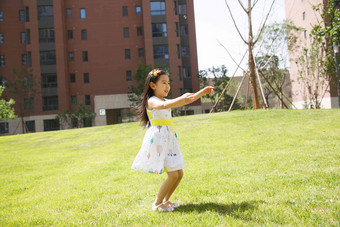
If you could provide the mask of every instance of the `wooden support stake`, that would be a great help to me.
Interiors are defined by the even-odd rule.
[[[215,109],[221,98],[224,94],[229,85],[236,73],[238,69],[239,69],[242,62],[245,56],[248,51],[248,49],[244,54],[236,69],[233,74],[233,75],[230,79],[225,87],[222,92],[218,99],[210,111],[210,113],[212,113],[216,110]]]
[[[236,93],[230,106],[228,112],[230,112],[233,106],[239,92],[244,80],[246,76],[246,75],[245,73],[244,77],[243,77],[241,82]]]
[[[285,104],[283,100],[280,96],[272,86],[268,80],[267,79],[262,72],[263,71],[259,71],[262,76],[265,80],[276,95],[280,100],[282,103],[284,107],[288,109],[287,105]]]

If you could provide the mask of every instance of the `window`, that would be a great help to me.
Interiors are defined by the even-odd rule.
[[[83,75],[84,79],[83,77],[84,81],[84,83],[89,83],[90,81],[89,77],[89,73],[84,73]]]
[[[84,51],[83,50],[82,55],[83,62],[88,62],[88,51]]]
[[[72,9],[71,8],[67,8],[66,11],[66,17],[68,18],[72,18]]]
[[[73,30],[68,30],[67,32],[68,40],[72,40],[73,38]]]
[[[127,6],[123,6],[122,9],[122,15],[123,17],[127,17],[128,15],[128,7]]]
[[[136,6],[136,13],[137,15],[141,15],[142,13],[142,11],[141,6]]]
[[[177,22],[175,22],[175,29],[176,37],[179,37],[179,23]]]
[[[86,19],[86,9],[82,8],[80,10],[80,18],[82,19]]]
[[[129,28],[128,27],[124,27],[123,30],[124,39],[125,38],[129,38]]]
[[[42,74],[41,77],[41,87],[44,88],[56,88],[57,86],[57,75],[55,74]]]
[[[83,29],[85,30],[81,30],[81,40],[87,40],[87,30]]]
[[[28,22],[29,22],[29,7],[25,7],[25,13],[24,11],[25,17],[25,21]]]
[[[137,36],[143,36],[143,27],[137,27]]]
[[[167,37],[167,27],[166,23],[153,23],[152,26],[152,37]]]
[[[183,57],[187,57],[190,56],[190,51],[189,46],[182,46],[182,55]]]
[[[59,124],[59,120],[57,119],[49,119],[51,120],[46,120],[42,121],[44,122],[44,131],[48,131],[59,130],[60,128]]]
[[[153,47],[154,57],[154,59],[167,59],[169,58],[168,51],[168,46],[166,45],[157,45]]]
[[[0,22],[4,21],[3,20],[3,11],[0,11]]]
[[[0,44],[3,44],[4,42],[4,34],[2,33],[0,33]]]
[[[129,71],[126,71],[126,79],[127,81],[131,81],[132,79],[132,73],[129,69]]]
[[[182,68],[183,67],[179,66],[177,68],[179,79],[179,81],[182,81],[183,77],[182,76]]]
[[[29,99],[24,99],[24,110],[26,110],[32,113],[33,111],[34,113],[34,99],[32,98],[27,98]]]
[[[0,66],[5,66],[6,65],[5,62],[5,56],[4,55],[0,55]]]
[[[138,48],[138,57],[144,57],[144,48]]]
[[[58,96],[46,96],[42,97],[43,101],[43,111],[58,110]]]
[[[26,44],[30,44],[30,29],[26,29]]]
[[[188,25],[186,24],[184,24],[180,26],[180,32],[181,36],[187,36],[188,34]]]
[[[56,63],[56,58],[55,51],[41,51],[40,54],[40,64],[43,65],[55,65]]]
[[[26,33],[25,32],[21,32],[20,35],[20,39],[22,44],[25,44],[26,42]]]
[[[77,105],[77,97],[75,96],[71,96],[71,104],[73,105]]]
[[[178,14],[177,5],[177,0],[174,0],[173,4],[174,2],[174,14],[177,15]]]
[[[191,70],[192,69],[188,68],[183,67],[183,74],[184,78],[191,78]]]
[[[91,102],[90,95],[85,95],[85,105],[91,105]]]
[[[38,6],[38,20],[48,20],[53,19],[54,14],[53,13],[53,6]]]
[[[9,132],[9,126],[8,122],[0,122],[0,134],[4,134]]]
[[[180,49],[180,45],[178,43],[176,46],[176,53],[179,60],[181,57]]]
[[[306,14],[307,13],[303,12],[303,20],[307,19],[306,18]]]
[[[27,65],[27,54],[22,54],[22,65]]]
[[[72,62],[74,61],[74,52],[70,52],[68,53],[69,57],[69,61]]]
[[[70,81],[71,83],[75,83],[76,82],[76,78],[75,74],[70,74]]]
[[[54,43],[55,41],[55,37],[54,28],[45,28],[43,29],[39,29],[39,42],[42,43]]]
[[[32,65],[32,61],[31,58],[32,60],[31,53],[31,52],[27,52],[27,66],[31,67]]]
[[[186,15],[187,13],[187,9],[185,4],[181,4],[178,6],[179,10],[179,14],[182,15]]]
[[[25,121],[26,128],[27,132],[36,132],[35,125],[35,121],[33,120],[29,121]]]
[[[156,15],[166,15],[165,1],[157,1],[153,2],[150,2],[151,16]]]
[[[25,21],[25,11],[23,10],[19,10],[19,21],[25,22],[23,21]]]
[[[125,59],[130,59],[130,49],[125,49]]]

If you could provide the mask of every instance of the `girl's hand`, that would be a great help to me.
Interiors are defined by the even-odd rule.
[[[210,86],[208,86],[203,89],[204,94],[212,94],[213,92],[214,87]]]
[[[186,93],[182,95],[183,98],[185,103],[188,104],[193,102],[195,97],[194,98],[194,93]]]

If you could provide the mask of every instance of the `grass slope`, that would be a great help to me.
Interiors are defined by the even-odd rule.
[[[131,123],[109,126],[0,137],[0,225],[100,225],[131,225],[135,226],[150,225],[176,226],[185,225],[201,226],[268,225],[305,225],[338,226],[340,217],[339,195],[340,191],[340,110],[272,110],[270,111],[242,111],[174,118],[174,122],[186,164],[184,179],[171,199],[183,205],[172,213],[160,213],[151,211],[151,206],[160,185],[166,175],[156,175],[134,171],[130,167],[141,145],[144,133],[137,123]]]

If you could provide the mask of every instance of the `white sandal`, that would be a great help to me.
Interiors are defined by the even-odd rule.
[[[172,207],[162,208],[161,206],[166,204],[162,203],[158,205],[155,205],[155,203],[153,203],[152,206],[152,210],[155,211],[166,212],[170,212],[174,211],[174,208]]]
[[[165,204],[169,204],[170,202],[170,207],[172,208],[176,208],[180,207],[180,205],[176,203],[173,203],[169,201],[165,201],[165,202],[162,203]]]

